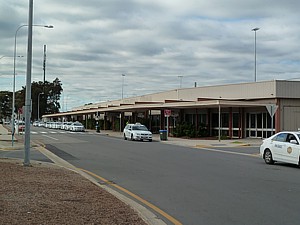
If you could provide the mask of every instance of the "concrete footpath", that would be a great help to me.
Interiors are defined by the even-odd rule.
[[[181,146],[190,147],[206,148],[221,147],[232,147],[253,146],[258,147],[262,144],[262,139],[258,138],[233,139],[220,140],[220,141],[216,139],[194,138],[184,138],[168,137],[166,141],[161,141],[160,139],[160,135],[158,134],[153,134],[153,141],[159,141],[165,144],[177,145]],[[116,137],[123,138],[123,133],[121,132],[116,132],[108,130],[104,130],[97,134],[104,135],[106,135]],[[87,131],[90,132],[94,132],[96,131],[90,130]]]
[[[19,140],[15,137],[12,144],[12,137],[11,132],[9,132],[1,123],[0,125],[0,150],[14,150],[23,148],[23,143],[17,141]]]

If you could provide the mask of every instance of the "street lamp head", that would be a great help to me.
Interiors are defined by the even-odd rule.
[[[256,32],[257,31],[261,28],[255,27],[257,28],[253,28],[252,31]]]
[[[5,58],[13,58],[15,56],[4,56],[0,57],[0,59]],[[25,56],[19,55],[17,56],[16,57],[20,58]]]
[[[43,27],[48,28],[54,28],[54,26],[52,25],[46,25]]]
[[[127,75],[123,74],[122,74],[123,77]]]

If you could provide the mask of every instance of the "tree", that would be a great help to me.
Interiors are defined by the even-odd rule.
[[[62,91],[63,91],[61,82],[57,77],[52,83],[48,83],[48,85],[45,85],[44,90],[44,92],[47,94],[43,96],[46,97],[47,103],[45,108],[44,106],[44,114],[47,114],[58,113],[60,108],[60,104],[59,102],[61,95]]]
[[[3,118],[4,119],[6,120],[11,117],[12,111],[12,93],[8,91],[1,91],[0,94],[0,120],[1,122]]]
[[[45,114],[47,114],[58,113],[60,108],[60,104],[59,102],[62,91],[63,91],[61,81],[57,78],[50,83],[51,82],[47,81],[46,80],[44,84],[42,81],[34,82],[32,83],[31,87],[32,109],[31,119],[34,120],[38,119],[38,104],[39,106],[39,113],[40,117]],[[22,87],[22,90],[16,92],[16,105],[17,109],[22,108],[24,104],[25,100],[26,87]]]

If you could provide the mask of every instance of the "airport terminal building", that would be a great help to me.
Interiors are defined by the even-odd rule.
[[[163,92],[111,101],[86,105],[75,108],[71,111],[42,116],[45,121],[80,121],[87,126],[92,123],[91,128],[97,123],[101,124],[101,129],[107,129],[122,130],[127,122],[133,123],[138,122],[144,123],[154,133],[162,129],[167,129],[170,135],[175,134],[176,128],[181,124],[189,124],[191,129],[195,129],[195,132],[205,129],[207,136],[216,136],[220,135],[232,138],[243,138],[247,137],[256,138],[264,138],[268,137],[273,133],[285,130],[296,130],[300,129],[300,81],[274,80],[268,81],[199,87],[176,89]]]

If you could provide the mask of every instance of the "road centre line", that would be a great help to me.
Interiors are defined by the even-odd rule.
[[[143,199],[137,195],[118,185],[113,183],[102,177],[89,171],[79,168],[79,169],[88,174],[101,180],[107,184],[108,184],[127,194],[137,200],[141,202],[153,210],[161,215],[167,219],[175,225],[181,225],[183,224],[165,212],[158,208],[158,207]]]
[[[91,181],[97,185],[101,186],[97,181],[95,178],[101,179],[103,181],[108,184],[110,183],[109,181],[89,171],[75,167],[73,165],[57,156],[53,153],[51,151],[47,150],[45,144],[38,140],[36,140],[33,142],[40,146],[36,148],[36,149],[46,156],[57,165],[61,166],[65,168],[70,169],[80,174]],[[165,224],[165,223],[149,210],[147,210],[144,206],[143,218],[145,215],[146,221],[153,221],[149,224]],[[176,225],[181,225],[183,224],[176,220],[175,219],[156,207],[157,209],[161,211],[163,216],[166,215],[165,218],[169,219],[169,221],[174,223]],[[114,184],[113,186],[116,188],[125,192],[132,196],[134,194],[119,186]],[[107,187],[101,187],[103,188],[109,192],[112,193],[113,189],[109,188],[109,186],[105,186]],[[134,206],[128,203],[130,199],[124,195],[124,196],[121,201],[124,201],[124,198],[127,198],[127,204],[131,205],[132,207]],[[141,202],[146,201],[137,196],[136,200],[137,199],[140,198]],[[139,205],[137,200],[135,204]],[[123,195],[115,191],[114,192],[120,194],[118,195]],[[143,212],[138,209],[138,212]],[[134,202],[136,201],[132,200],[130,201]],[[111,189],[111,191],[108,190]],[[139,206],[142,207],[142,205]],[[160,219],[161,223],[159,221]],[[145,212],[148,211],[150,212]]]
[[[216,152],[229,154],[233,154],[246,156],[255,157],[259,157],[259,154],[257,153],[253,154],[249,154],[245,153],[236,152],[221,150],[217,149],[209,148],[195,147],[195,148],[203,150]]]
[[[51,139],[58,141],[59,139],[46,135],[41,135]]]

